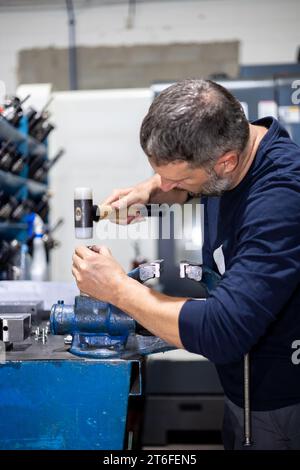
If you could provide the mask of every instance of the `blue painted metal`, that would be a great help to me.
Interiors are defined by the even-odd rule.
[[[31,153],[42,155],[47,159],[47,144],[41,143],[37,141],[29,135],[28,122],[27,116],[22,117],[17,128],[11,125],[4,117],[0,116],[0,142],[3,140],[16,144],[19,152],[25,156],[27,156]],[[23,169],[20,175],[16,175],[6,171],[0,170],[0,186],[7,194],[16,196],[19,200],[32,199],[38,198],[48,190],[47,184],[39,183],[28,179],[28,164],[25,164]],[[26,241],[28,237],[28,226],[26,216],[18,223],[7,221],[0,222],[0,239],[7,239],[9,240],[14,238],[22,242]]]
[[[127,273],[127,275],[133,279],[138,280],[136,281],[140,281],[140,271],[139,267],[136,268]]]
[[[239,78],[244,79],[252,79],[273,78],[297,76],[299,77],[300,73],[300,63],[296,63],[270,64],[248,65],[244,65],[240,66]]]
[[[91,357],[119,357],[124,350],[129,334],[135,332],[135,321],[130,317],[112,305],[86,296],[76,296],[74,306],[61,303],[56,304],[51,308],[50,324],[52,334],[73,334],[73,342],[70,350],[73,354]]]
[[[74,306],[69,306],[59,303],[54,305],[53,310],[55,314],[52,319],[52,330],[53,334],[63,334],[79,332],[86,333],[101,333],[119,337],[127,337],[130,332],[134,332],[135,324],[134,320],[116,307],[110,304],[85,296],[76,296]]]
[[[47,148],[45,144],[37,141],[36,139],[29,135],[24,134],[24,128],[21,120],[21,128],[20,130],[10,124],[5,118],[0,115],[0,139],[7,140],[19,144],[25,141],[29,142],[28,143],[28,147],[29,151],[35,154],[43,155],[46,159],[47,153]],[[25,116],[23,119],[27,119]]]
[[[73,334],[73,342],[70,352],[77,355],[100,358],[113,356],[128,357],[134,356],[135,360],[105,359],[91,359],[87,360],[76,358],[67,352],[60,336],[50,336],[50,345],[42,345],[33,341],[30,347],[34,350],[27,355],[21,352],[19,360],[7,360],[4,364],[0,364],[0,449],[66,449],[70,450],[83,449],[116,450],[124,448],[128,400],[128,395],[141,395],[141,368],[140,359],[136,357],[171,348],[159,338],[136,334],[137,324],[133,319],[112,305],[84,296],[80,296],[75,299],[75,306],[59,303],[53,306],[51,317],[51,327],[54,334]],[[202,281],[208,280],[212,283],[220,278],[214,272],[203,270],[204,276]],[[136,388],[132,388],[133,367],[137,367],[136,374]],[[138,273],[136,269],[133,274],[138,279]],[[7,355],[12,357],[16,353],[11,352]]]
[[[164,341],[151,335],[141,335],[137,334],[137,324],[135,320],[116,307],[108,303],[100,301],[84,295],[76,296],[74,305],[65,305],[62,300],[52,306],[50,318],[50,325],[51,333],[55,335],[72,334],[72,341],[70,352],[76,355],[85,357],[100,358],[127,357],[134,355],[144,355],[160,351],[165,351],[172,348]],[[128,276],[140,282],[155,276],[155,270],[149,272],[145,264],[129,272]]]
[[[137,328],[137,324],[134,319],[129,316],[113,305],[85,296],[76,296],[74,305],[66,305],[61,301],[51,307],[50,324],[51,333],[55,335],[72,335],[72,341],[70,352],[78,356],[96,358],[132,357],[138,355],[145,355],[156,352],[168,350],[172,348],[164,341],[153,336],[136,334]]]
[[[123,449],[126,423],[128,397],[130,389],[130,380],[132,363],[128,361],[90,361],[78,360],[34,360],[13,362],[9,361],[0,365],[0,449],[105,449],[114,450]]]
[[[206,294],[206,296],[210,294],[218,285],[221,279],[222,279],[221,275],[205,265],[196,263],[191,263],[187,261],[182,261],[180,264],[180,277],[189,279],[201,285],[202,289]]]

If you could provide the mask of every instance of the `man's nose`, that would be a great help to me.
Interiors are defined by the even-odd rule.
[[[166,192],[170,191],[178,186],[178,183],[176,182],[171,182],[165,181],[162,177],[161,182],[161,190],[165,192]]]

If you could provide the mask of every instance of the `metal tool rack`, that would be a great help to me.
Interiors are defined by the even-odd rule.
[[[28,134],[28,119],[25,115],[21,118],[19,126],[17,128],[11,125],[4,117],[0,115],[0,141],[8,141],[13,144],[17,144],[18,149],[24,156],[34,156],[39,155],[48,158],[47,151],[47,145],[39,142]],[[25,165],[20,175],[16,175],[9,172],[0,170],[0,187],[9,195],[14,195],[21,201],[27,199],[39,200],[48,188],[46,181],[45,184],[36,182],[28,178],[28,164]],[[24,219],[19,222],[7,221],[0,221],[0,239],[10,240],[15,238],[20,241],[26,241],[28,225]]]

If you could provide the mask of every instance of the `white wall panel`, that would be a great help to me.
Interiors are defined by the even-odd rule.
[[[109,195],[114,188],[129,186],[149,177],[153,172],[139,144],[139,130],[142,119],[146,113],[151,101],[150,90],[115,90],[113,91],[61,92],[54,94],[54,100],[51,106],[52,118],[57,126],[50,141],[50,153],[52,154],[61,146],[65,147],[66,154],[51,173],[50,186],[54,193],[52,204],[52,222],[63,215],[66,223],[57,232],[57,236],[61,242],[61,247],[53,251],[52,262],[52,279],[58,281],[71,280],[71,257],[76,244],[91,244],[90,240],[81,242],[74,239],[73,214],[73,191],[76,186],[87,186],[93,188],[95,202],[99,202]],[[127,269],[134,254],[131,240],[116,240],[110,239],[101,243],[109,246],[120,263]],[[142,250],[150,260],[156,257],[156,241],[142,240],[141,245]],[[98,228],[104,227],[105,222],[99,222]],[[94,242],[99,243],[95,236]]]

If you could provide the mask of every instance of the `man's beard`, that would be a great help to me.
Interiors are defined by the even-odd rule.
[[[224,192],[230,189],[231,183],[231,178],[227,177],[228,178],[222,178],[218,176],[214,169],[210,169],[208,172],[210,176],[209,180],[204,184],[202,186],[200,191],[199,192],[200,195],[209,196],[222,196]]]

